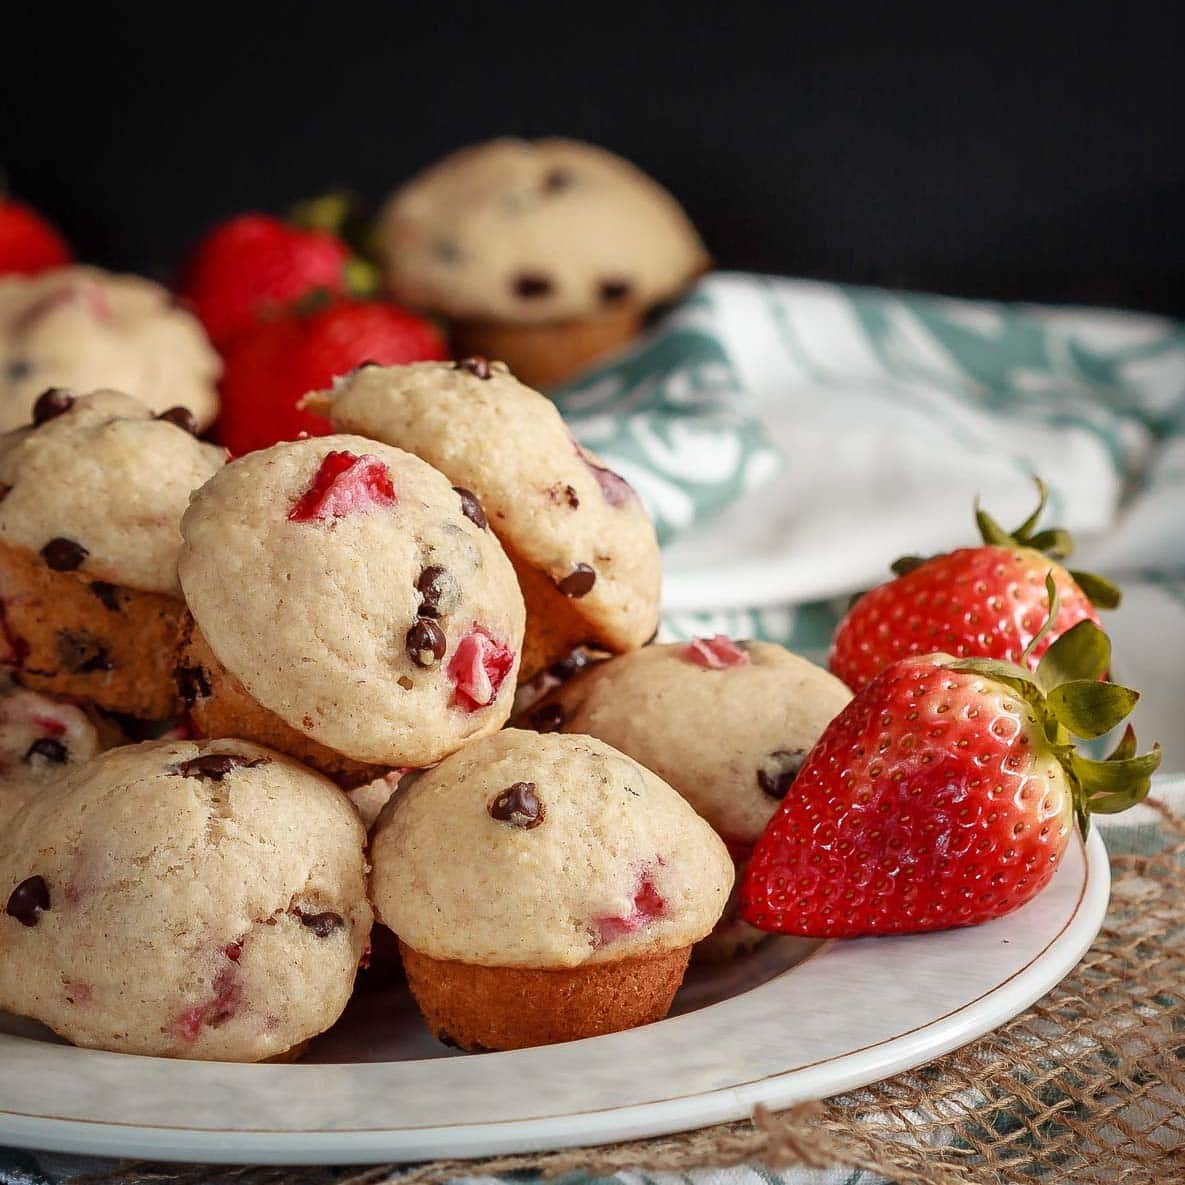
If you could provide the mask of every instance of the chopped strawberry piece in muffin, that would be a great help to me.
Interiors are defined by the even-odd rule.
[[[744,665],[750,660],[747,652],[726,636],[718,634],[711,638],[693,638],[684,648],[683,655],[687,660],[707,669],[717,670]]]
[[[606,917],[595,919],[599,943],[604,944],[635,932],[665,913],[666,903],[658,891],[649,875],[643,875],[634,896],[633,907],[629,914],[622,917]]]
[[[323,521],[376,507],[387,507],[395,504],[396,496],[389,469],[378,458],[368,455],[358,456],[347,451],[333,451],[325,456],[311,486],[293,507],[288,516],[289,520],[298,522]]]
[[[242,989],[235,979],[233,968],[225,968],[218,973],[213,982],[213,994],[210,999],[183,1011],[174,1020],[170,1030],[174,1035],[187,1042],[195,1041],[204,1026],[216,1027],[234,1016],[242,1002]]]
[[[453,705],[469,712],[485,707],[494,702],[506,677],[514,665],[515,653],[478,624],[460,640],[446,670],[455,687]]]

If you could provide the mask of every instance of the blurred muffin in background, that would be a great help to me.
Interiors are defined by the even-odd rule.
[[[682,208],[666,190],[629,162],[599,147],[565,139],[526,141],[506,138],[462,149],[425,170],[391,196],[380,221],[388,283],[397,299],[449,320],[455,355],[480,354],[505,360],[520,379],[532,386],[555,385],[636,336],[649,310],[680,295],[710,264],[706,250]]]

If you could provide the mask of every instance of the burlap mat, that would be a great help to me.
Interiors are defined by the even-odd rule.
[[[1065,981],[1025,1013],[992,1034],[915,1072],[828,1101],[680,1136],[554,1153],[359,1169],[237,1168],[128,1164],[111,1173],[75,1178],[76,1182],[266,1185],[283,1182],[299,1185],[433,1185],[458,1176],[537,1172],[549,1177],[573,1171],[605,1176],[619,1170],[678,1171],[754,1163],[773,1169],[796,1167],[856,1169],[909,1185],[999,1185],[1002,1181],[1087,1184],[1185,1183],[1185,826],[1162,810],[1170,843],[1157,855],[1121,855],[1112,857],[1113,899],[1104,927],[1083,962]]]

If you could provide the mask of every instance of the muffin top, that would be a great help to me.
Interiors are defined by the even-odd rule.
[[[132,1052],[251,1061],[278,1054],[333,1023],[347,1000],[372,921],[365,893],[364,830],[348,800],[327,780],[269,750],[237,741],[147,743],[113,749],[64,774],[52,793],[26,806],[0,836],[0,952],[0,1007],[37,1017],[77,1043]]]
[[[574,441],[553,402],[517,381],[503,364],[468,358],[461,363],[427,362],[391,367],[365,366],[340,379],[333,390],[310,397],[305,404],[330,417],[336,428],[369,436],[415,453],[477,496],[493,529],[517,567],[537,570],[587,624],[588,640],[613,651],[635,648],[651,638],[657,625],[661,574],[659,551],[653,524],[632,488]]]
[[[308,737],[355,760],[386,766],[425,766],[504,723],[512,704],[524,626],[524,606],[513,570],[494,535],[472,517],[471,497],[459,494],[444,476],[410,453],[361,437],[338,435],[281,444],[234,461],[198,492],[182,521],[181,583],[193,617],[214,654],[255,700]]]
[[[382,218],[388,280],[398,299],[454,318],[536,324],[646,307],[676,295],[709,264],[705,249],[682,208],[665,189],[629,162],[601,148],[562,138],[530,142],[506,137],[456,151],[411,180],[390,198]]]
[[[110,274],[94,267],[71,266],[28,277],[0,278],[0,432],[29,423],[35,399],[50,386],[82,392],[104,387],[126,391],[157,413],[178,405],[189,409],[201,429],[214,420],[218,410],[217,382],[222,365],[195,316],[175,304],[167,289],[138,276]]]
[[[540,728],[595,736],[621,750],[666,780],[731,844],[754,844],[792,784],[798,769],[824,729],[851,698],[848,689],[827,671],[775,644],[751,641],[738,644],[720,638],[651,646],[589,667],[527,712],[527,721]]]
[[[0,436],[0,541],[40,554],[51,567],[145,591],[180,596],[176,562],[181,544],[179,525],[191,493],[225,465],[225,450],[199,441],[184,427],[171,420],[157,418],[143,403],[117,391],[104,390],[76,398],[58,390],[46,393],[36,404],[37,423]]]
[[[430,957],[489,966],[556,968],[613,961],[682,948],[707,935],[722,912],[732,884],[732,865],[724,845],[678,794],[662,780],[606,744],[592,738],[505,730],[466,747],[429,771],[405,778],[372,832],[372,895],[379,917],[410,947]]]

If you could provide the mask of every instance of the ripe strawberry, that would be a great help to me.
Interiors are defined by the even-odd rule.
[[[916,932],[979,923],[1002,916],[1028,901],[1049,882],[1067,844],[1075,817],[1085,833],[1090,812],[1115,813],[1144,798],[1160,749],[1137,757],[1131,727],[1106,761],[1089,760],[1075,752],[1071,737],[1099,737],[1125,718],[1138,697],[1132,690],[1099,680],[1111,657],[1105,633],[1084,620],[1053,644],[1036,670],[988,659],[958,659],[942,654],[907,658],[891,665],[860,692],[826,729],[754,850],[741,886],[741,916],[761,929],[815,938]]]
[[[279,310],[319,289],[335,294],[346,293],[350,249],[336,236],[323,230],[305,230],[272,216],[250,213],[231,217],[208,232],[197,244],[184,270],[180,288],[216,345],[220,348],[254,324],[262,313]]]
[[[907,557],[892,566],[897,578],[866,593],[856,600],[836,631],[830,659],[831,671],[856,692],[893,662],[908,656],[941,651],[960,658],[978,656],[1018,662],[1045,622],[1049,605],[1044,586],[1046,573],[1052,571],[1061,607],[1053,627],[1027,657],[1033,669],[1051,643],[1082,619],[1100,624],[1095,608],[1110,609],[1119,604],[1119,589],[1094,574],[1068,570],[1056,561],[1069,555],[1074,545],[1068,532],[1058,529],[1034,530],[1047,501],[1047,487],[1038,479],[1040,498],[1036,511],[1010,535],[978,507],[975,516],[985,543],[927,559]]]
[[[72,258],[71,249],[57,229],[31,207],[0,195],[0,275],[31,275],[69,263]]]
[[[240,335],[224,353],[221,415],[215,431],[219,441],[237,456],[302,434],[325,435],[331,430],[327,419],[297,406],[304,394],[331,386],[334,378],[368,362],[390,365],[447,357],[445,343],[433,324],[390,304],[378,302],[339,301],[313,311],[293,310],[273,320],[263,321]]]
[[[390,507],[396,503],[396,495],[390,472],[382,461],[370,455],[358,456],[347,451],[332,451],[326,454],[311,485],[287,514],[290,521],[301,522],[324,521],[366,511],[373,507]]]

